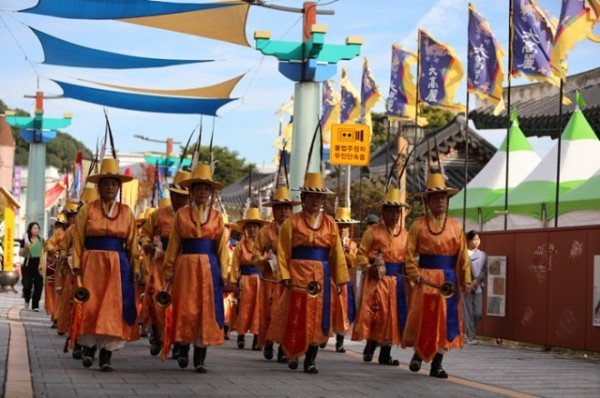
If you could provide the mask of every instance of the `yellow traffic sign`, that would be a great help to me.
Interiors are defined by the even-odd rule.
[[[333,124],[331,131],[330,163],[337,165],[368,166],[370,161],[370,152],[371,130],[369,126],[357,124]]]

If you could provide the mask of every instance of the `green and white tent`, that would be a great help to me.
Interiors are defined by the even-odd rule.
[[[495,154],[486,165],[469,183],[467,187],[466,221],[465,230],[480,229],[483,221],[483,208],[504,195],[506,182],[507,142],[506,137]],[[509,175],[508,187],[509,192],[527,177],[541,161],[540,157],[532,148],[519,126],[518,119],[514,118],[509,132],[510,136]],[[450,200],[450,206],[449,215],[461,219],[463,214],[464,188]]]
[[[509,192],[508,203],[508,229],[542,228],[546,225],[546,220],[553,217],[556,188],[556,171],[558,151],[558,141],[551,150],[531,173],[515,188]],[[571,190],[581,185],[593,176],[596,171],[600,169],[600,142],[578,106],[574,112],[562,135],[562,144],[560,156],[560,186],[559,191],[562,198]],[[484,230],[497,230],[503,228],[504,216],[498,214],[503,211],[505,198],[502,196],[494,201],[483,210]]]
[[[571,190],[564,195],[560,197],[558,226],[562,227],[571,226],[594,225],[600,224],[600,168],[588,181]],[[551,214],[555,214],[553,209]]]

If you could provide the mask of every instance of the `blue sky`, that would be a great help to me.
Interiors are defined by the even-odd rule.
[[[293,83],[278,73],[276,59],[264,57],[256,50],[207,39],[110,21],[80,21],[9,12],[33,4],[36,0],[0,0],[0,42],[2,46],[2,72],[0,76],[0,97],[10,106],[33,111],[33,100],[22,97],[35,92],[39,75],[40,88],[47,94],[61,94],[60,88],[47,78],[71,81],[77,78],[134,86],[158,88],[182,88],[208,85],[247,73],[231,95],[238,100],[220,109],[216,124],[215,143],[236,150],[249,161],[259,164],[270,163],[273,158],[273,142],[278,132],[278,117],[274,112],[293,95]],[[390,46],[399,43],[412,50],[416,49],[417,28],[426,29],[437,39],[453,46],[466,65],[467,0],[341,0],[322,7],[335,10],[335,16],[319,16],[318,23],[328,25],[327,43],[342,43],[348,35],[362,36],[364,40],[361,57],[340,64],[348,69],[354,85],[360,87],[362,57],[366,56],[384,95],[389,89]],[[133,70],[101,70],[35,65],[43,59],[40,43],[26,25],[76,43],[96,48],[135,55],[162,58],[212,58],[218,62],[164,68]],[[170,137],[184,142],[199,121],[199,116],[133,112],[109,108],[109,114],[118,149],[124,151],[164,150],[163,145],[138,140],[132,135],[139,134],[158,139]],[[101,106],[68,99],[45,101],[46,116],[59,116],[64,112],[74,113],[73,123],[66,131],[92,148],[104,131],[104,118]],[[301,30],[300,15],[274,11],[258,7],[251,7],[246,30],[250,43],[255,30],[271,30],[273,39],[300,40]],[[508,0],[474,0],[477,9],[486,16],[499,39],[507,49]],[[569,55],[569,75],[600,66],[600,46],[588,41],[579,44]],[[538,0],[541,6],[559,17],[561,0]],[[547,151],[551,144],[548,139],[534,139],[534,147],[541,152]],[[496,146],[502,138],[503,132],[482,132]],[[302,0],[272,0],[273,3],[301,7]],[[464,103],[466,81],[455,99]],[[205,125],[211,126],[212,118],[204,117]],[[23,51],[34,65],[35,70],[24,57]],[[383,101],[374,109],[383,110]],[[512,84],[526,83],[522,78]]]

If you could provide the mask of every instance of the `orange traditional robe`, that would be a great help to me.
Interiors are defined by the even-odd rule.
[[[380,344],[387,344],[400,345],[402,341],[402,333],[405,325],[407,313],[407,300],[402,276],[404,259],[404,249],[407,238],[407,231],[398,224],[391,232],[382,221],[366,230],[363,235],[356,259],[356,265],[361,267],[363,271],[363,278],[360,302],[356,321],[353,328],[352,340],[357,341],[365,339],[373,340]],[[385,263],[385,275],[381,279],[372,273],[376,271],[371,265],[375,260],[380,255]]]
[[[471,267],[465,238],[462,228],[456,220],[448,217],[444,224],[444,216],[435,219],[431,215],[417,219],[410,228],[405,253],[406,271],[411,280],[417,280],[419,276],[428,281],[438,284],[448,281],[455,283],[457,290],[453,297],[446,299],[442,297],[437,289],[423,284],[415,285],[412,292],[407,324],[403,337],[405,346],[412,346],[420,357],[425,361],[431,360],[438,351],[463,346],[463,330],[461,298],[459,292],[460,284],[467,284],[471,282]],[[432,232],[442,231],[440,235],[435,236]]]
[[[59,258],[59,246],[65,235],[65,229],[57,227],[54,230],[53,235],[44,243],[44,251],[46,252],[46,256],[44,256],[46,264],[42,274],[45,276],[44,297],[44,307],[46,312],[54,322],[56,318],[57,297],[56,288],[57,284],[56,281]]]
[[[126,205],[115,202],[111,210],[105,204],[103,209],[100,200],[95,200],[82,207],[77,215],[76,224],[77,232],[74,237],[73,248],[73,269],[81,269],[83,286],[90,291],[90,299],[82,305],[82,317],[79,341],[83,346],[89,346],[91,341],[96,341],[100,348],[115,349],[122,347],[124,341],[132,341],[135,337],[135,320],[137,315],[135,309],[135,293],[133,283],[134,274],[139,273],[139,261],[137,233],[133,211]]]
[[[157,249],[153,257],[147,260],[148,268],[145,273],[146,279],[146,286],[144,303],[144,307],[147,312],[148,317],[147,321],[153,326],[155,337],[158,341],[162,341],[162,334],[165,324],[165,309],[156,304],[155,297],[157,293],[165,290],[166,284],[165,276],[163,268],[165,257],[165,250],[168,248],[169,236],[175,221],[175,213],[171,206],[164,206],[153,212],[143,225],[140,235],[140,239],[142,247],[145,245],[153,242],[156,236],[160,238],[162,249]]]
[[[346,264],[337,226],[333,218],[321,212],[314,218],[302,212],[291,216],[281,225],[278,247],[278,259],[279,271],[282,279],[289,279],[293,285],[305,286],[314,279],[322,285],[322,292],[315,297],[310,297],[305,290],[296,288],[286,289],[273,314],[273,320],[267,338],[273,341],[281,341],[284,352],[291,359],[296,359],[305,353],[309,345],[316,345],[326,343],[332,331],[330,299],[336,288],[329,283],[332,277],[337,285],[346,284],[349,280],[348,268]]]
[[[187,344],[192,343],[198,346],[204,346],[224,344],[224,312],[222,296],[222,287],[227,278],[227,262],[229,257],[225,230],[221,212],[208,207],[204,212],[204,205],[199,208],[192,204],[178,210],[170,235],[163,269],[166,278],[173,278],[171,294],[172,298],[173,319],[170,341]]]
[[[354,293],[351,279],[345,286],[341,287],[339,294],[335,289],[332,294],[332,317],[333,331],[339,335],[345,335],[350,329],[350,325],[354,322],[355,312]],[[344,254],[350,275],[354,266],[355,259],[358,248],[356,242],[349,238],[343,239]]]
[[[71,268],[68,259],[72,254],[72,247],[74,235],[76,232],[76,226],[72,225],[67,228],[65,236],[60,242],[59,248],[61,257],[61,261],[57,272],[58,276],[56,280],[57,287],[59,288],[56,313],[57,327],[57,332],[60,334],[69,332],[72,302],[74,287],[74,280]]]
[[[234,249],[231,265],[230,282],[235,284],[239,282],[238,315],[236,328],[238,335],[242,335],[246,333],[258,334],[260,326],[261,317],[260,294],[262,272],[256,265],[257,260],[260,260],[261,254],[258,241],[243,237]]]

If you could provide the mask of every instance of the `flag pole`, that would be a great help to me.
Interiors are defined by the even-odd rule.
[[[509,10],[508,25],[509,29],[508,58],[508,81],[507,104],[507,124],[506,153],[505,185],[504,216],[504,230],[507,231],[508,217],[508,200],[509,194],[508,190],[509,186],[509,170],[510,148],[511,106],[511,92],[513,51],[514,34],[512,21],[513,15],[513,0],[510,0],[509,5]]]
[[[557,153],[557,163],[556,180],[555,203],[554,223],[554,227],[557,228],[558,226],[559,205],[560,187],[561,154],[562,134],[563,101],[562,103],[564,89],[564,80],[562,77],[560,80],[560,85],[559,89],[560,93],[559,100],[559,121]]]
[[[464,181],[463,208],[463,231],[466,227],[466,214],[467,202],[468,180],[468,173],[469,151],[469,136],[468,131],[469,115],[470,97],[468,88],[467,86],[466,101],[465,121],[464,130],[465,152],[464,173]]]
[[[386,116],[386,125],[387,129],[386,134],[386,147],[385,168],[385,174],[387,177],[389,169],[388,163],[389,165],[389,158],[390,152],[389,148],[390,142],[390,128],[391,130],[390,124],[390,120],[388,116]]]
[[[413,146],[415,149],[417,145],[418,135],[418,116],[419,112],[420,90],[420,52],[421,36],[421,32],[419,29],[418,33],[417,54],[417,64],[416,87],[415,115],[414,126],[414,139]],[[418,177],[417,163],[416,159],[417,157],[416,154],[413,158],[413,190],[416,189],[417,181],[419,182],[419,188],[420,186],[420,181]],[[427,178],[427,176],[424,177]]]

